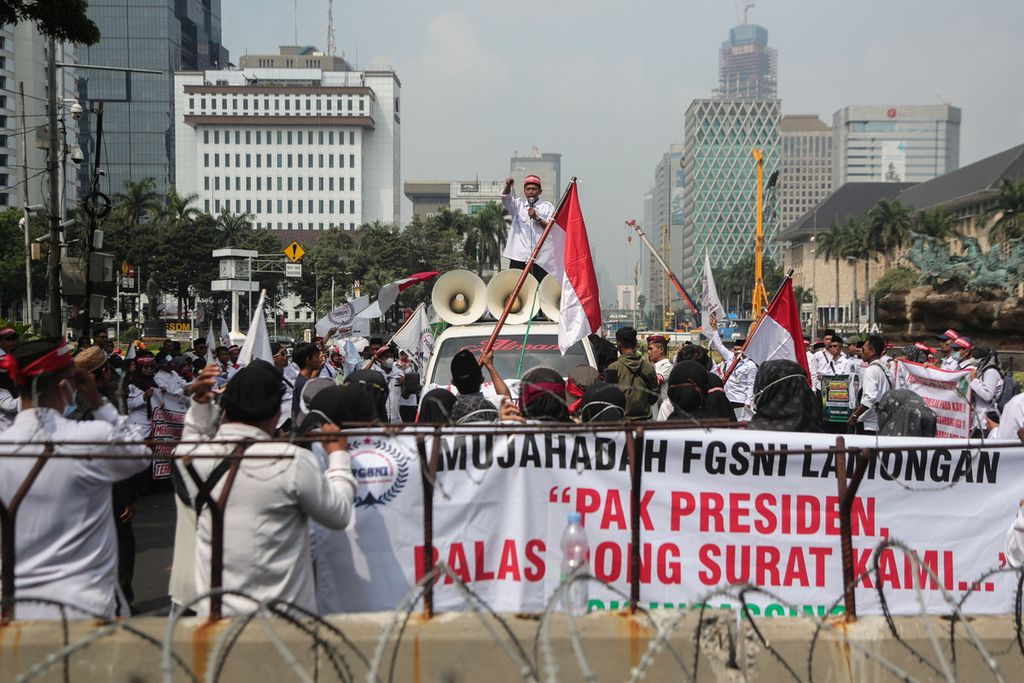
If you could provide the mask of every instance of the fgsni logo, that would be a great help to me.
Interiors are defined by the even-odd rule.
[[[350,443],[350,449],[352,457],[352,469],[358,485],[355,501],[355,507],[370,507],[386,504],[396,498],[406,484],[409,476],[407,457],[404,451],[396,445],[392,439],[373,437],[358,439],[354,445]]]

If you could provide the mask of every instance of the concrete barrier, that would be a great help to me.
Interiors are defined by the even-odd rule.
[[[1012,617],[977,617],[969,623],[991,658],[986,662],[961,622],[954,627],[955,663],[950,644],[950,622],[944,619],[896,618],[900,639],[893,637],[882,617],[869,617],[848,625],[838,620],[820,634],[810,659],[815,623],[807,618],[762,619],[756,625],[775,653],[763,645],[748,622],[736,622],[735,613],[707,613],[701,630],[698,681],[770,681],[807,680],[810,660],[814,681],[857,682],[899,680],[903,674],[915,680],[941,679],[946,666],[960,679],[974,683],[995,679],[991,666],[998,666],[1007,681],[1024,680],[1024,658],[1016,643]],[[497,641],[477,614],[442,614],[428,621],[415,614],[398,640],[393,637],[384,644],[380,680],[502,683],[527,679],[532,669],[538,680],[550,680],[543,639],[538,640],[538,618],[521,615],[502,615],[511,637],[497,620],[486,617],[504,642]],[[13,681],[37,665],[53,664],[34,681],[161,681],[161,648],[168,622],[165,618],[143,617],[124,622],[115,633],[104,635],[104,627],[94,622],[71,622],[66,641],[59,622],[19,622],[0,628],[0,683]],[[300,680],[295,667],[302,667],[313,681],[365,680],[391,613],[332,616],[326,621],[341,631],[350,643],[321,626],[314,627],[337,655],[332,658],[324,647],[314,647],[314,637],[281,619],[249,621],[224,659],[219,680],[247,682]],[[698,614],[687,613],[668,639],[677,655],[665,648],[649,657],[648,647],[657,631],[646,617],[604,612],[578,620],[584,652],[575,653],[564,616],[556,615],[550,623],[549,654],[557,667],[556,680],[583,681],[588,670],[600,681],[625,681],[641,665],[647,681],[688,680],[693,670]],[[238,619],[209,624],[197,619],[182,619],[170,638],[171,649],[181,660],[174,665],[173,681],[214,680],[213,663],[242,625]],[[60,654],[66,643],[77,650],[65,660]],[[675,615],[668,611],[656,616],[661,624]],[[928,635],[929,627],[937,638],[938,651]]]

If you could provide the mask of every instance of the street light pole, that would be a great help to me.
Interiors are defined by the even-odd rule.
[[[22,140],[21,144],[22,156],[22,190],[25,254],[25,272],[26,296],[24,322],[29,325],[33,325],[32,305],[31,258],[30,228],[29,193],[27,157],[27,126],[25,112],[24,82],[20,80],[19,89],[22,125]]]
[[[57,125],[57,108],[60,104],[57,99],[56,58],[55,60],[56,42],[52,37],[48,40],[47,55],[47,76],[49,92],[48,133],[48,153],[47,168],[49,175],[49,193],[50,249],[48,261],[48,306],[47,323],[44,333],[51,336],[58,336],[62,334],[61,325],[62,319],[60,305],[60,251],[61,247],[60,230],[61,217],[60,213],[59,180],[60,147]]]

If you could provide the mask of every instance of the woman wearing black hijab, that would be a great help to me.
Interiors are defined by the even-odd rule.
[[[435,424],[439,423],[444,424],[449,422],[457,397],[450,391],[440,388],[432,390],[423,396],[420,404],[416,422],[420,423]]]
[[[579,413],[581,421],[585,423],[600,422],[624,422],[625,416],[626,396],[618,386],[602,381],[597,381],[590,384],[583,393]]]
[[[667,396],[673,407],[669,420],[720,419],[722,416],[714,406],[714,401],[709,401],[709,391],[711,387],[710,373],[699,363],[692,360],[686,360],[676,364],[669,374]],[[729,413],[733,413],[730,407]]]
[[[569,415],[566,397],[565,381],[559,372],[550,368],[541,367],[532,369],[523,375],[520,388],[519,409],[521,415],[528,420],[569,422]]]
[[[820,431],[820,409],[808,382],[807,374],[801,366],[794,361],[778,359],[764,362],[758,369],[754,385],[754,415],[749,424],[750,429],[777,431],[810,432]]]
[[[362,389],[375,409],[376,419],[382,422],[388,422],[387,402],[389,394],[388,384],[385,376],[376,370],[365,369],[354,371],[344,378],[344,384],[353,386]]]

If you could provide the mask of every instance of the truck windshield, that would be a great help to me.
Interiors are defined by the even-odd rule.
[[[581,341],[574,344],[563,357],[559,350],[556,335],[530,335],[524,352],[522,336],[509,337],[500,334],[494,345],[494,364],[504,380],[515,380],[532,368],[541,366],[555,369],[565,378],[576,365],[589,363]],[[446,338],[435,352],[437,359],[434,368],[435,375],[429,381],[441,385],[451,384],[451,361],[455,354],[463,349],[468,349],[478,356],[487,340],[487,335]],[[485,371],[485,381],[489,379]]]

